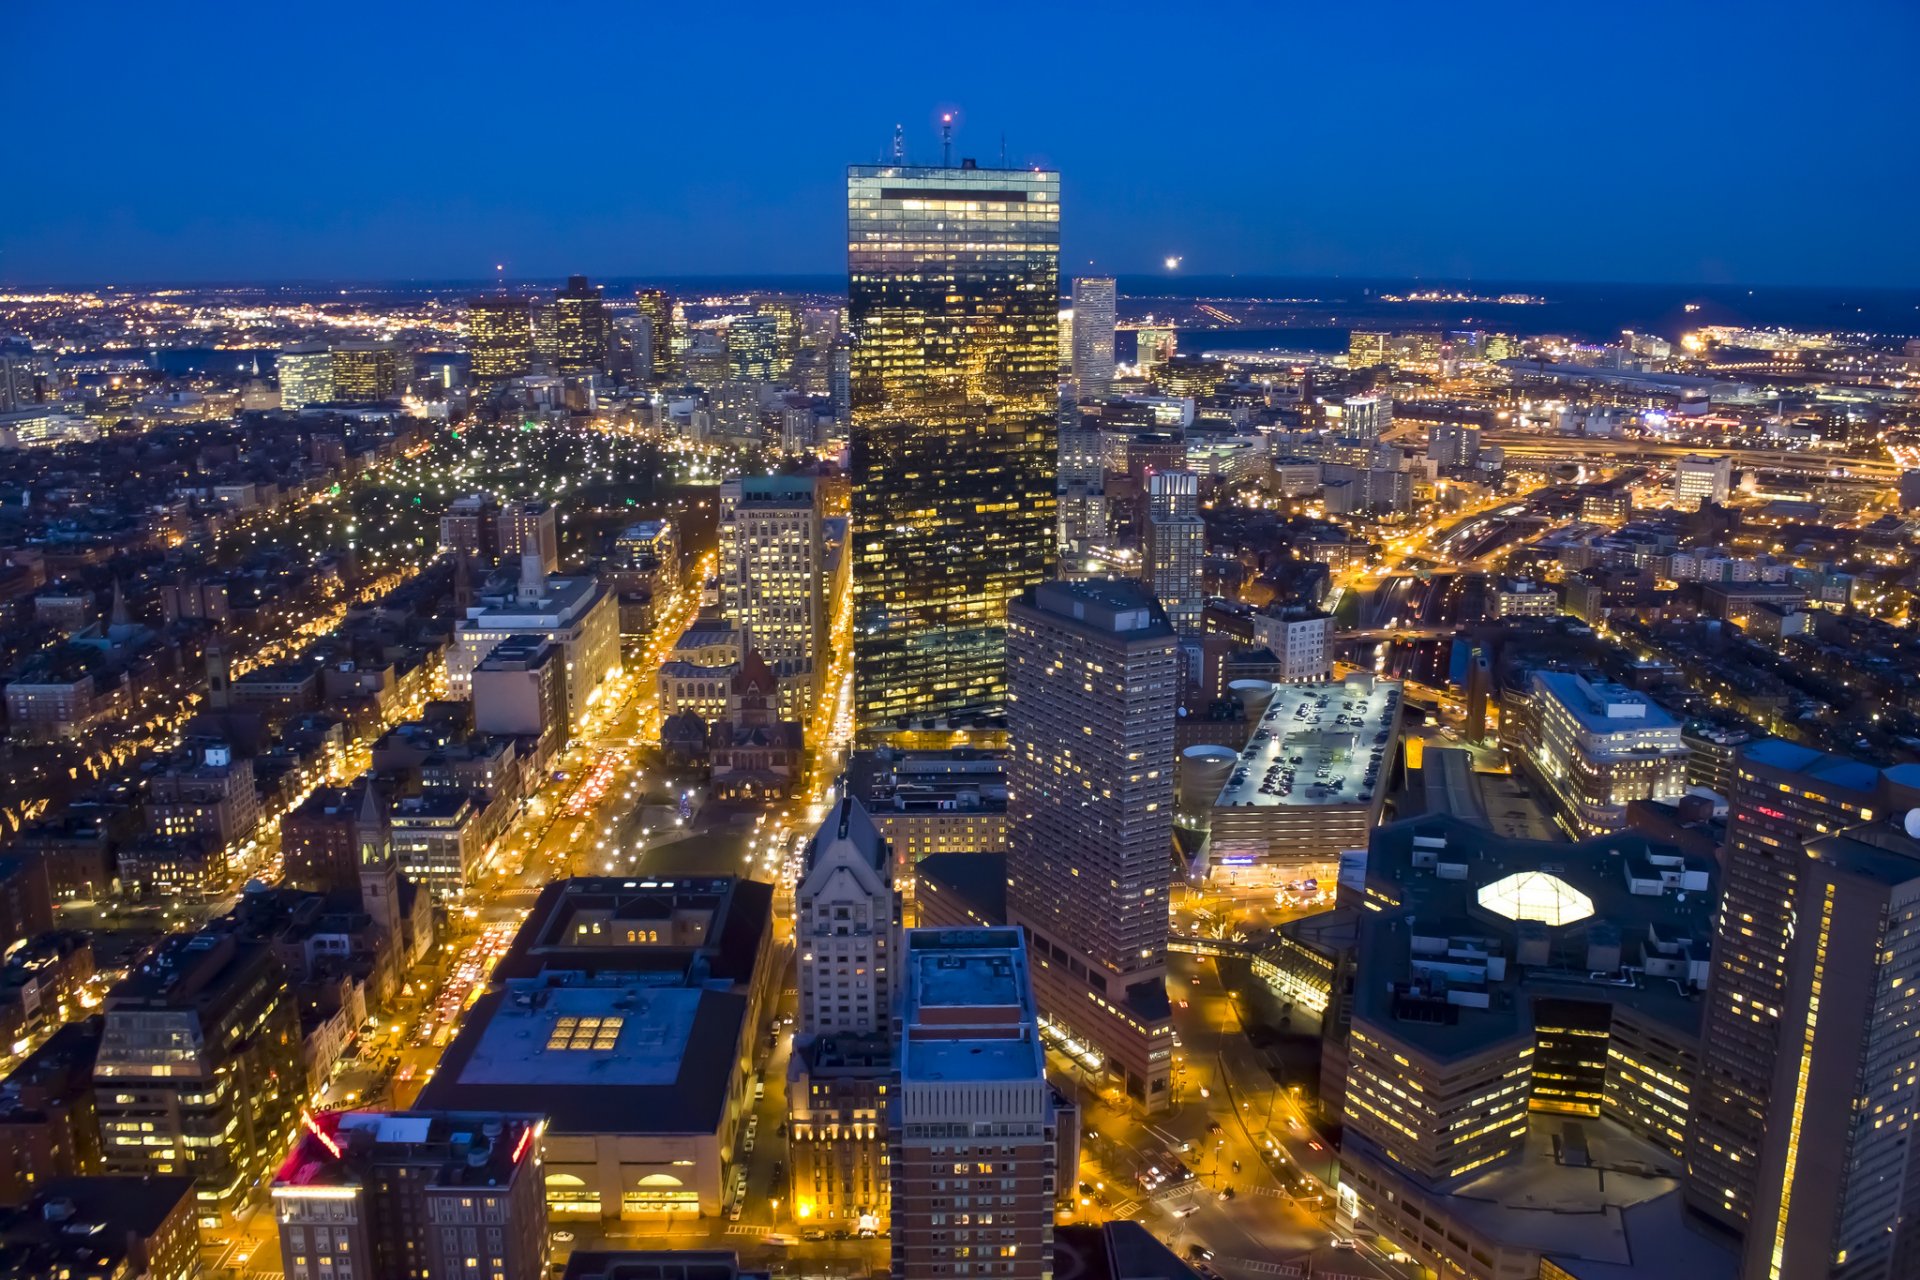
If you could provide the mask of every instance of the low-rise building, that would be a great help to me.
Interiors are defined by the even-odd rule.
[[[1522,760],[1557,798],[1566,824],[1576,835],[1599,834],[1624,828],[1628,803],[1640,799],[1673,800],[1686,791],[1686,750],[1679,721],[1640,692],[1561,671],[1537,671],[1530,680],[1531,713],[1522,734]]]

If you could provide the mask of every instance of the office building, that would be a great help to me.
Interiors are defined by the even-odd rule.
[[[1137,582],[1111,579],[1046,583],[1023,595],[1009,610],[1009,922],[1025,927],[1040,965],[1035,991],[1046,1017],[1101,1049],[1131,1097],[1153,1110],[1169,1104],[1171,1021],[1165,982],[1173,808],[1174,720],[1179,684],[1177,638],[1160,604]]]
[[[1334,616],[1312,605],[1271,605],[1252,615],[1253,642],[1269,650],[1277,661],[1278,672],[1275,678],[1282,683],[1325,683],[1332,675]]]
[[[1389,363],[1389,348],[1392,336],[1388,332],[1354,329],[1349,334],[1348,368],[1356,370],[1369,368]]]
[[[589,285],[586,276],[569,276],[566,286],[558,292],[553,302],[553,339],[556,369],[561,372],[585,373],[604,372],[609,366],[609,322],[601,288]]]
[[[664,1222],[722,1213],[728,1198],[726,1168],[738,1153],[753,1094],[751,1068],[772,979],[772,885],[724,876],[662,879],[579,878],[548,884],[415,1105],[422,1110],[547,1115],[541,1144],[548,1212],[552,1219]]]
[[[1078,398],[1088,400],[1104,398],[1110,393],[1115,367],[1115,332],[1117,297],[1116,281],[1110,277],[1075,277],[1072,283],[1072,375]]]
[[[531,373],[534,357],[531,305],[526,298],[501,295],[473,298],[467,306],[466,342],[473,380],[484,389]]]
[[[1762,1148],[1770,1116],[1776,1114],[1775,1078],[1787,989],[1787,949],[1797,929],[1793,911],[1808,842],[1883,817],[1886,783],[1880,771],[1864,763],[1775,738],[1740,745],[1734,756],[1722,893],[1706,1013],[1705,1053],[1688,1164],[1687,1196],[1691,1206],[1730,1229],[1743,1232],[1754,1211]]]
[[[904,982],[899,1031],[899,1080],[889,1112],[892,1195],[892,1274],[897,1277],[986,1276],[1047,1280],[1053,1275],[1053,1206],[1058,1187],[1056,1113],[1053,1092],[1047,1081],[1027,948],[1018,929],[910,930],[904,936]]]
[[[93,1071],[104,1171],[119,1174],[187,1174],[195,1181],[196,1220],[209,1227],[245,1202],[255,1183],[265,1178],[292,1137],[305,1090],[299,1011],[271,943],[244,938],[220,923],[193,934],[173,934],[111,991],[104,1003],[103,1035]]]
[[[16,336],[0,336],[0,413],[11,413],[29,409],[52,398],[56,384],[53,357],[49,354],[37,353],[29,340]]]
[[[643,288],[637,292],[636,301],[639,313],[649,321],[652,358],[652,377],[654,382],[667,382],[675,376],[677,366],[675,356],[678,349],[675,342],[676,330],[674,320],[675,305],[671,297],[661,290]]]
[[[1383,810],[1387,786],[1384,774],[1396,757],[1402,697],[1401,683],[1357,673],[1339,682],[1278,684],[1253,679],[1230,687],[1256,726],[1213,804],[1208,872],[1212,878],[1249,883],[1272,883],[1311,877],[1332,878],[1342,851],[1364,847]]]
[[[1914,824],[1903,802],[1875,823],[1808,841],[1794,897],[1795,935],[1789,950],[1782,1032],[1759,1171],[1759,1194],[1745,1242],[1745,1276],[1768,1280],[1891,1279],[1909,1273],[1920,1250],[1912,1204],[1920,1178],[1914,1081],[1920,1062],[1915,1046],[1920,1007],[1920,843],[1905,831]]]
[[[1633,800],[1675,801],[1686,789],[1686,750],[1679,721],[1640,692],[1567,672],[1538,670],[1531,677],[1529,717],[1522,758],[1558,800],[1564,824],[1577,835],[1600,834],[1625,827],[1626,806]]]
[[[726,480],[719,489],[718,568],[721,613],[743,631],[744,643],[771,664],[799,669],[816,665],[824,669],[827,631],[821,509],[815,483],[812,477],[757,476]]]
[[[543,1280],[548,1246],[538,1115],[349,1112],[329,1111],[305,1116],[294,1146],[273,1180],[271,1195],[286,1280],[477,1280]]]
[[[778,318],[770,313],[734,317],[727,322],[726,337],[730,375],[735,380],[763,383],[773,381],[783,369]]]
[[[946,727],[1004,713],[1006,603],[1052,574],[1055,553],[1059,175],[1053,171],[981,169],[968,162],[960,168],[857,166],[849,169],[849,313],[852,329],[851,533],[856,729],[868,739],[913,726]]]
[[[1732,461],[1728,455],[1708,456],[1690,455],[1675,461],[1672,488],[1674,506],[1686,509],[1698,508],[1705,500],[1723,505],[1728,499],[1731,488]]]
[[[471,697],[473,673],[500,644],[516,637],[539,637],[559,647],[565,659],[569,728],[579,725],[589,706],[598,699],[602,684],[621,668],[617,599],[592,576],[555,577],[541,572],[538,556],[527,554],[521,557],[522,573],[513,595],[486,597],[455,622],[455,637],[446,659],[448,683],[454,697]]]
[[[1143,578],[1160,602],[1176,632],[1184,638],[1198,635],[1206,597],[1204,580],[1206,527],[1198,509],[1198,478],[1192,471],[1157,471],[1148,478],[1148,509],[1143,546]]]
[[[1341,432],[1344,436],[1367,442],[1378,442],[1393,426],[1393,403],[1390,397],[1379,395],[1365,395],[1346,398],[1342,404]]]
[[[922,858],[941,853],[1006,853],[1008,806],[1005,753],[972,748],[927,751],[881,748],[851,754],[844,775],[847,793],[857,798],[894,853],[893,882],[907,904],[914,900],[914,870]]]
[[[322,343],[308,343],[281,351],[276,355],[275,368],[280,388],[282,408],[289,410],[298,410],[312,404],[324,404],[334,401],[333,361],[331,352]]]
[[[1570,844],[1503,838],[1461,818],[1415,818],[1377,830],[1370,845],[1358,915],[1336,1213],[1339,1229],[1381,1234],[1429,1273],[1493,1280],[1516,1276],[1733,1275],[1732,1250],[1688,1229],[1677,1174],[1691,1119],[1714,900],[1715,865],[1629,834]]]
[[[370,404],[394,401],[398,398],[402,384],[399,348],[392,342],[368,340],[349,340],[334,344],[331,354],[333,392],[332,399],[340,404]]]
[[[792,1203],[801,1219],[868,1232],[884,1230],[889,1219],[886,1105],[895,1070],[892,1055],[893,1000],[900,970],[900,900],[892,885],[892,852],[858,800],[849,794],[830,809],[810,842],[796,896],[795,944],[799,954],[799,1012],[787,1080]]]
[[[549,753],[565,738],[569,720],[564,652],[542,635],[512,636],[496,645],[469,677],[475,729],[482,733],[534,739],[547,744]]]
[[[1177,350],[1178,331],[1169,327],[1143,326],[1136,330],[1136,365],[1138,373],[1144,377],[1151,377],[1164,365],[1173,359]]]

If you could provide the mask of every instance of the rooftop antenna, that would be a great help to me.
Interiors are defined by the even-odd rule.
[[[904,165],[906,161],[906,147],[903,126],[897,122],[893,133],[892,150],[893,163],[897,165]]]
[[[1003,130],[1000,137],[1000,168],[1004,169],[1007,168],[1007,158],[1006,137]]]
[[[942,115],[942,136],[943,156],[942,163],[943,167],[951,168],[952,163],[951,146],[953,117],[951,111]]]

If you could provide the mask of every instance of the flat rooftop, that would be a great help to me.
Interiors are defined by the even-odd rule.
[[[554,1132],[562,1134],[692,1134],[717,1132],[723,1118],[747,1013],[747,997],[731,992],[650,984],[638,975],[634,981],[575,986],[532,981],[509,983],[475,1003],[462,1030],[416,1104],[419,1110],[545,1112]]]
[[[1639,692],[1611,682],[1592,682],[1572,672],[1542,671],[1534,673],[1534,683],[1549,693],[1588,733],[1603,734],[1665,730],[1678,730],[1680,721]]]
[[[1514,1247],[1535,1250],[1560,1262],[1578,1276],[1685,1275],[1691,1280],[1731,1280],[1737,1270],[1737,1256],[1685,1224],[1679,1193],[1680,1163],[1611,1120],[1532,1115],[1521,1156],[1449,1188],[1445,1201],[1449,1214],[1478,1232]],[[1563,1153],[1584,1144],[1589,1162],[1583,1166],[1564,1162]],[[1601,1265],[1605,1270],[1592,1270],[1574,1263]]]
[[[1018,1007],[1026,1001],[1019,978],[1023,978],[1012,954],[999,952],[936,952],[914,955],[911,978],[916,985],[917,1003],[922,1008],[945,1006],[966,1008],[998,1006]]]
[[[1344,681],[1278,685],[1229,780],[1216,799],[1215,807],[1320,807],[1370,804],[1381,791],[1381,774],[1390,762],[1402,696],[1400,682],[1361,676]]]
[[[925,1040],[909,1036],[904,1044],[905,1056],[903,1075],[906,1079],[925,1082],[1003,1081],[1039,1078],[1044,1071],[1041,1051],[1035,1039],[993,1039]]]

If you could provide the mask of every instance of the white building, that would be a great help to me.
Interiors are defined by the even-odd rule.
[[[569,726],[578,724],[586,708],[597,699],[602,684],[621,669],[617,599],[591,576],[554,577],[541,572],[541,556],[534,551],[522,557],[522,575],[513,597],[496,597],[466,610],[466,616],[456,622],[454,640],[446,659],[448,686],[453,697],[470,697],[473,673],[499,645],[512,636],[538,636],[559,647],[565,658]]]
[[[1703,500],[1726,503],[1731,487],[1731,460],[1728,456],[1712,457],[1690,455],[1675,462],[1672,492],[1676,507],[1697,508]]]
[[[757,651],[772,666],[798,668],[822,663],[826,636],[823,571],[824,559],[821,510],[815,483],[811,477],[758,476],[728,480],[720,487],[718,576],[722,614],[744,632],[746,646]]]
[[[1271,651],[1280,662],[1282,683],[1323,682],[1330,677],[1334,617],[1323,610],[1302,605],[1255,613],[1253,620],[1255,643]]]
[[[898,947],[899,900],[893,889],[891,850],[860,801],[849,794],[830,810],[808,845],[805,869],[796,893],[796,946],[799,952],[799,1031],[806,1035],[877,1035],[889,1031]]]
[[[1080,277],[1072,281],[1072,373],[1079,397],[1085,399],[1104,397],[1110,392],[1115,369],[1115,335],[1117,296],[1116,281],[1110,277]]]
[[[1531,685],[1534,726],[1528,746],[1533,762],[1562,805],[1569,823],[1580,835],[1609,833],[1624,827],[1627,803],[1635,799],[1675,800],[1686,790],[1685,761],[1689,750],[1682,740],[1680,722],[1641,693],[1616,684],[1591,682],[1570,672],[1540,671],[1533,674]]]
[[[1378,440],[1391,428],[1393,420],[1393,403],[1390,397],[1375,395],[1365,395],[1344,399],[1341,434],[1365,440]]]

